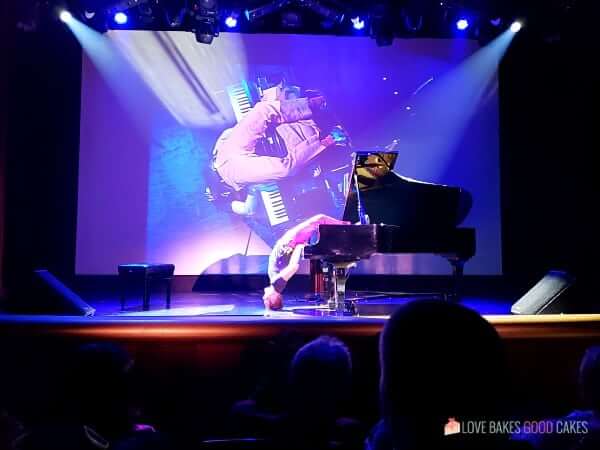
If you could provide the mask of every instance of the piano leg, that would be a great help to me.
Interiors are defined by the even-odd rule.
[[[449,294],[448,295],[448,300],[454,302],[460,301],[460,293],[464,268],[465,260],[455,257],[448,257],[448,261],[449,261],[452,267],[453,276],[452,279],[452,286]]]
[[[322,302],[329,298],[327,290],[327,269],[320,260],[310,260],[310,275],[311,293],[305,296],[306,300],[318,302]]]
[[[333,272],[334,274],[334,269],[332,264],[324,264],[323,266],[324,284],[324,288],[322,296],[323,301],[327,301],[328,306],[331,310],[336,308],[333,306],[334,302],[335,292],[334,279]]]
[[[348,262],[340,263],[328,263],[332,279],[333,285],[333,294],[329,299],[328,303],[329,309],[335,311],[336,315],[352,315],[356,314],[356,309],[354,303],[350,300],[346,299],[345,293],[346,291],[346,282],[348,278],[350,268],[356,265],[356,262],[346,263]]]

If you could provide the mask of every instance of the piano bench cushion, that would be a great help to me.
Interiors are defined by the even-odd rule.
[[[174,264],[164,264],[142,263],[131,263],[127,264],[120,264],[118,267],[118,272],[119,276],[140,276],[145,278],[154,279],[169,278],[173,277],[175,268]]]

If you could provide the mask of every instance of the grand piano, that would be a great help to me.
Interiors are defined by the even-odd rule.
[[[428,253],[441,255],[450,262],[453,273],[453,288],[447,298],[454,300],[458,298],[457,288],[463,273],[463,266],[475,253],[475,229],[458,227],[469,213],[472,203],[471,194],[461,188],[422,182],[401,176],[393,171],[398,152],[383,149],[354,152],[353,162],[350,174],[353,182],[349,184],[344,211],[344,220],[350,221],[353,225],[319,225],[316,241],[304,248],[304,257],[311,260],[311,276],[313,280],[314,294],[326,301],[327,308],[336,315],[355,315],[360,300],[346,298],[346,284],[350,269],[361,260],[370,258],[374,254]]]

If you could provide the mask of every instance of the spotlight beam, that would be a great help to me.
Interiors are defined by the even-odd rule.
[[[405,142],[410,142],[417,149],[431,155],[431,164],[428,168],[433,179],[445,170],[452,159],[453,152],[457,151],[466,129],[495,87],[497,80],[496,75],[499,64],[508,47],[516,35],[508,29],[487,45],[477,50],[448,72],[434,75],[419,86],[411,98],[411,120],[406,120],[404,108],[390,112],[389,118],[380,125],[380,130],[398,129],[398,135],[405,136]],[[425,135],[429,137],[425,140],[416,137]]]

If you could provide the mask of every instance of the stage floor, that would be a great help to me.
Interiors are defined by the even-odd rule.
[[[252,292],[188,292],[177,291],[173,294],[171,308],[166,310],[164,294],[158,292],[152,296],[149,311],[142,311],[141,297],[128,298],[125,310],[121,311],[118,289],[82,292],[81,297],[96,310],[94,316],[31,315],[0,313],[0,335],[20,336],[59,336],[92,339],[176,340],[181,339],[218,343],[227,341],[244,342],[253,339],[267,339],[282,333],[295,332],[313,335],[328,334],[349,338],[376,337],[389,317],[389,307],[387,314],[361,314],[357,316],[334,316],[326,314],[309,315],[305,309],[314,309],[317,305],[305,299],[303,294],[286,293],[285,309],[266,314],[259,289]],[[523,316],[510,314],[510,308],[516,299],[505,296],[467,296],[460,300],[462,304],[475,310],[493,324],[502,337],[510,339],[600,339],[600,314],[562,314]],[[414,296],[393,299],[397,305],[413,300]],[[372,301],[380,305],[388,301],[384,296]]]
[[[209,293],[195,292],[175,292],[172,297],[171,308],[166,310],[165,297],[161,294],[156,294],[151,298],[149,311],[142,311],[141,298],[133,297],[127,299],[125,309],[121,311],[119,298],[113,294],[96,295],[85,300],[96,309],[95,316],[121,317],[125,318],[140,317],[199,317],[222,316],[250,316],[255,317],[266,316],[260,292],[241,293],[237,292],[213,292]],[[387,316],[382,311],[390,310],[389,304],[400,305],[416,298],[426,298],[432,296],[425,294],[411,295],[407,294],[390,296],[385,293],[363,292],[350,292],[349,297],[369,298],[365,303],[370,307],[364,310],[363,316],[383,317]],[[500,315],[509,314],[513,299],[503,298],[464,297],[460,302],[484,315]],[[292,293],[285,296],[285,305],[283,310],[269,313],[272,315],[302,318],[307,315],[306,310],[320,306],[314,302],[306,299],[303,293]]]

